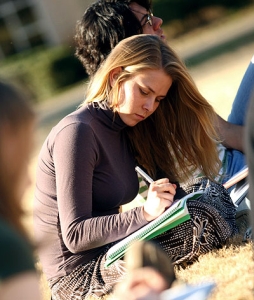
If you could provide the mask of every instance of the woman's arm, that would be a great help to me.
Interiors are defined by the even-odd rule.
[[[110,197],[124,197],[125,193],[118,192],[119,188],[116,183],[118,178],[112,178],[112,184],[101,185],[109,190],[99,194],[99,199],[95,199],[96,189],[101,189],[100,181],[104,182],[105,178],[101,173],[107,172],[108,166],[98,170],[98,164],[102,161],[107,160],[107,155],[102,157],[101,152],[103,152],[98,144],[102,141],[97,139],[91,127],[82,123],[72,123],[59,132],[55,140],[54,151],[54,158],[57,194],[57,199],[62,237],[66,246],[71,252],[75,253],[99,247],[123,238],[132,233],[160,215],[165,209],[171,205],[175,194],[175,186],[170,183],[168,179],[160,179],[153,183],[150,187],[147,200],[143,207],[137,207],[125,212],[112,214],[107,214],[107,210],[110,210],[117,205],[121,204],[122,199],[115,199],[111,201]],[[104,206],[105,215],[100,216],[94,216],[94,206]],[[94,174],[99,172],[100,180],[95,181]],[[115,177],[123,176],[120,169]],[[102,199],[104,194],[110,195],[107,199]],[[131,184],[122,187],[128,189]],[[134,177],[136,174],[133,166]],[[123,180],[130,180],[128,177]]]
[[[81,123],[77,123],[66,126],[58,135],[55,140],[53,155],[55,170],[57,194],[57,199],[62,237],[66,246],[71,252],[76,253],[98,247],[123,238],[138,229],[147,224],[141,207],[126,212],[96,217],[93,216],[93,181],[94,171],[99,159],[98,146],[92,130],[88,125]],[[109,189],[114,189],[114,183],[113,181]]]
[[[226,121],[218,115],[217,116],[217,121],[215,125],[217,132],[219,136],[222,141],[222,143],[225,147],[235,149],[244,152],[244,143],[243,139],[244,135],[244,126],[236,125],[232,123],[230,123]]]

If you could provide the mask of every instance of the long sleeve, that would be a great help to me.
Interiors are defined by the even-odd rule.
[[[138,193],[139,184],[135,168],[135,159],[129,147],[128,139],[124,129],[126,125],[118,119],[112,117],[112,112],[86,107],[67,116],[53,128],[43,145],[39,155],[38,161],[34,202],[34,225],[36,242],[42,245],[39,249],[39,256],[48,279],[63,276],[82,263],[86,263],[100,254],[105,245],[123,238],[147,224],[141,206],[119,214],[119,207],[132,201]]]

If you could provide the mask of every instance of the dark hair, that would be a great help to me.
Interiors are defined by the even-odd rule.
[[[88,7],[83,16],[82,19],[77,22],[75,38],[76,50],[75,54],[83,65],[88,75],[93,75],[97,70],[100,65],[105,59],[112,49],[123,39],[143,32],[141,24],[129,7],[130,2],[134,2],[149,10],[151,9],[151,0],[139,0],[135,1],[129,0],[99,0]]]

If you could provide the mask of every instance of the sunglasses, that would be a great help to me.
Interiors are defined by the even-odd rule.
[[[146,25],[146,24],[150,24],[148,25],[153,26],[153,22],[152,20],[153,14],[150,10],[147,14],[144,14],[140,12],[135,10],[130,10],[133,12],[135,12],[143,15],[142,19],[140,21],[142,27]],[[145,21],[142,25],[143,20],[145,20]]]

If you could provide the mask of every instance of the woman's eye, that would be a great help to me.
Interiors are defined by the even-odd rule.
[[[149,94],[140,88],[139,89],[141,94],[143,95],[147,95]]]

